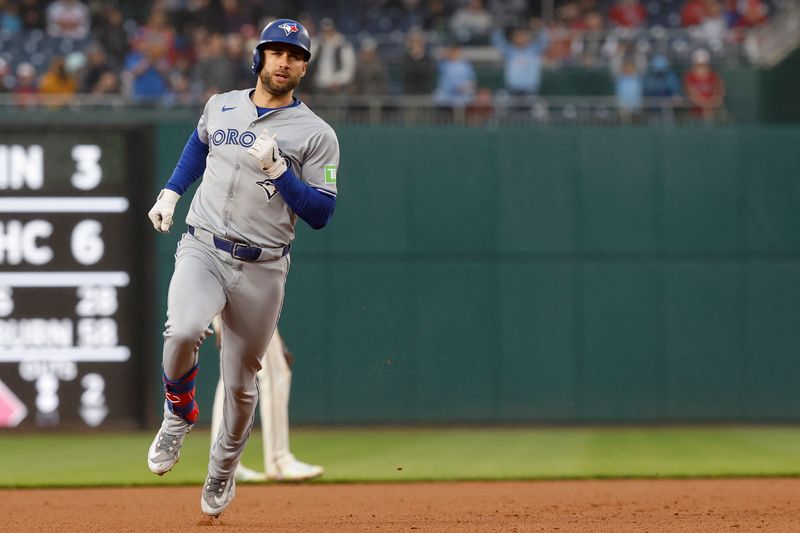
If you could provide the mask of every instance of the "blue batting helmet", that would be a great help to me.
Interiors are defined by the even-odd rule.
[[[260,41],[253,50],[253,60],[251,68],[254,73],[259,73],[263,64],[263,60],[261,52],[266,45],[273,42],[289,44],[301,48],[304,52],[306,61],[310,60],[311,52],[311,44],[310,37],[307,30],[299,23],[290,19],[278,19],[267,24],[262,31],[260,35]]]

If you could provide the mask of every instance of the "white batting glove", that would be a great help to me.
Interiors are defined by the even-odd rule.
[[[163,233],[168,232],[173,222],[173,218],[175,206],[180,197],[180,195],[173,191],[168,189],[163,189],[159,194],[155,203],[148,213],[148,216],[156,230]]]
[[[277,179],[287,170],[288,166],[286,159],[281,154],[276,141],[277,133],[270,136],[269,131],[265,128],[256,139],[252,146],[248,148],[247,153],[256,159],[263,172],[271,179]]]

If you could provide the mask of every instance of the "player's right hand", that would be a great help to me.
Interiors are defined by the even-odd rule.
[[[252,145],[246,152],[256,159],[263,172],[271,179],[278,179],[285,173],[288,167],[286,160],[282,155],[276,141],[277,134],[270,135],[269,130],[263,129]]]
[[[180,195],[173,191],[168,189],[163,189],[159,194],[155,203],[148,213],[148,216],[156,230],[163,233],[168,232],[172,224],[175,206],[180,197]]]

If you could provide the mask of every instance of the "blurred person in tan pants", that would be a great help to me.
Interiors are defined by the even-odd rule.
[[[277,328],[261,360],[262,367],[257,376],[259,387],[259,412],[261,419],[263,451],[265,470],[261,472],[246,467],[240,463],[235,473],[237,481],[263,481],[267,480],[290,481],[308,480],[321,476],[324,472],[323,467],[302,462],[296,459],[289,449],[289,416],[288,411],[291,382],[291,367],[293,360]],[[224,390],[222,372],[216,390],[212,414],[211,437],[213,443],[222,423]],[[219,314],[212,321],[212,326],[216,334],[216,343],[218,350],[221,346],[223,333]]]

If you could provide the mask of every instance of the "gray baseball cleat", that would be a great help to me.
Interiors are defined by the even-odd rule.
[[[170,471],[180,458],[180,449],[183,443],[186,434],[181,435],[166,432],[162,426],[156,435],[148,451],[148,465],[150,470],[157,475],[162,475]]]
[[[223,512],[233,499],[235,495],[235,478],[226,479],[214,478],[209,475],[206,480],[201,493],[201,509],[203,513],[212,517],[217,517]]]

